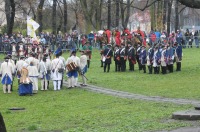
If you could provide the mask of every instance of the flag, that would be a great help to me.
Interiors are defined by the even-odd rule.
[[[32,17],[27,16],[27,35],[29,35],[34,38],[36,38],[36,36],[35,32],[39,27],[40,25],[31,18]]]

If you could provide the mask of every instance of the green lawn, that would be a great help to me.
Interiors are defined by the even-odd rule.
[[[67,90],[66,87],[60,91],[53,91],[52,84],[50,90],[45,92],[40,90],[38,94],[31,96],[18,96],[17,92],[16,79],[13,94],[4,94],[0,91],[0,111],[3,115],[8,132],[35,131],[49,131],[53,130],[74,131],[95,131],[99,132],[112,131],[131,131],[136,132],[162,130],[169,130],[180,127],[191,125],[183,121],[177,121],[171,120],[171,114],[176,111],[192,108],[190,105],[178,105],[167,103],[159,103],[119,98],[101,94],[94,93],[83,89],[77,89]],[[198,99],[200,91],[199,88],[199,72],[200,74],[199,59],[200,49],[192,49],[185,49],[182,67],[182,71],[171,74],[163,75],[152,75],[140,73],[138,72],[140,71],[119,73],[114,72],[114,64],[112,64],[111,71],[110,73],[104,73],[102,68],[100,68],[100,56],[99,51],[94,50],[91,65],[91,67],[86,75],[89,79],[89,83],[92,84],[118,90],[147,95],[151,95],[167,97]],[[10,111],[7,109],[13,107],[23,107],[27,110],[16,112]],[[65,57],[69,56],[69,53],[64,53]],[[139,69],[136,66],[135,69]]]
[[[154,130],[171,129],[184,126],[189,126],[190,124],[178,121],[168,121],[171,117],[172,112],[187,109],[192,107],[190,106],[176,105],[165,103],[158,103],[141,101],[135,100],[125,99],[99,94],[89,92],[83,89],[79,89],[67,90],[65,89],[61,91],[54,91],[40,92],[36,95],[32,96],[18,96],[16,92],[9,95],[7,94],[0,93],[0,110],[3,114],[6,125],[8,132],[12,132],[29,131],[33,130],[42,131],[58,130],[69,131],[96,131],[101,132],[120,131],[141,131]],[[10,111],[7,109],[13,107],[23,107],[27,109],[24,111],[18,111],[16,112]]]

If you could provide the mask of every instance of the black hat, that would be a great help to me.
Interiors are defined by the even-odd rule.
[[[22,43],[24,42],[20,41],[16,44],[24,44]]]

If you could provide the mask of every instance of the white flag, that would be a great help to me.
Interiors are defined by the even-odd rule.
[[[40,25],[32,19],[30,18],[32,17],[27,16],[27,35],[29,35],[34,38],[36,38],[36,36],[35,32],[39,27]]]

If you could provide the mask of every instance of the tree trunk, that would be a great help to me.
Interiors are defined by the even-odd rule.
[[[169,0],[168,3],[168,7],[167,20],[167,32],[169,36],[170,32],[170,28],[171,22],[170,24],[171,17],[171,13],[172,1],[174,0]]]
[[[61,29],[63,21],[62,16],[60,18],[59,24],[57,29],[57,33],[58,35],[59,31],[61,31]]]
[[[127,8],[126,16],[124,24],[126,24],[123,26],[127,28],[128,23],[130,15],[130,7],[131,3],[130,5],[130,0],[127,0],[127,5],[126,10]]]
[[[55,34],[56,34],[56,1],[58,0],[53,0],[53,4],[52,17],[52,33]]]
[[[63,23],[64,27],[64,32],[67,32],[67,4],[66,0],[63,0],[64,6],[64,10],[63,8],[64,12],[64,25]]]
[[[119,8],[120,5],[119,4],[120,0],[116,0],[116,25],[114,26],[119,27],[119,18],[120,6]]]
[[[94,1],[90,1],[93,2],[91,4],[92,8],[91,6],[89,10],[88,8],[88,4],[87,6],[88,2],[85,0],[80,0],[81,5],[85,19],[86,25],[86,33],[89,33],[92,29],[92,27],[95,27],[95,22],[94,24],[92,20],[93,16],[94,12],[95,14],[95,8],[97,7],[94,7]]]
[[[120,1],[121,5],[120,3],[121,7],[121,19],[123,28],[127,28],[128,21],[130,16],[130,7],[131,3],[130,5],[130,0],[127,0],[127,3],[125,8],[123,4],[122,5],[123,1],[123,0]],[[125,15],[125,10],[127,10],[126,13]]]
[[[107,29],[110,29],[111,27],[111,0],[108,0],[108,16],[107,25]]]
[[[179,19],[178,6],[178,0],[175,0],[175,33],[179,28]]]
[[[14,25],[15,11],[15,4],[14,0],[5,0],[5,10],[6,14],[7,26],[7,34],[10,35],[12,34],[13,27]]]
[[[6,128],[3,118],[2,114],[0,112],[0,128],[1,132],[6,132]]]
[[[96,4],[96,11],[95,18],[96,28],[95,26],[96,30],[100,30],[101,28],[102,22],[101,18],[102,8],[103,0],[95,0],[97,1]]]
[[[44,1],[46,0],[40,0],[40,2],[37,9],[37,16],[38,14],[37,20],[40,26],[38,30],[40,32],[42,32],[43,28],[43,24],[42,19],[43,21],[43,16],[42,11],[43,13],[43,9]]]
[[[167,1],[169,0],[164,0],[163,11],[163,22],[162,20],[163,26],[163,30],[166,30],[166,20],[167,6]]]

